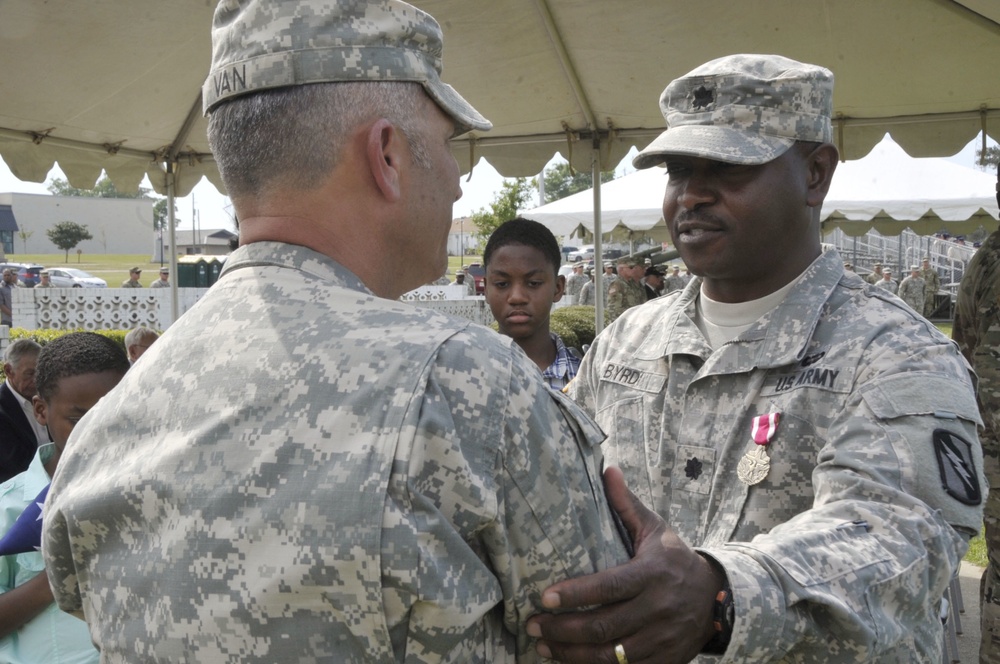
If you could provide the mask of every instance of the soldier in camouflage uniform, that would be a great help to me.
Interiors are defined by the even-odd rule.
[[[989,562],[981,582],[981,630],[980,663],[995,664],[1000,661],[1000,488],[1000,442],[997,437],[1000,430],[1000,231],[995,231],[986,240],[969,262],[961,281],[956,304],[953,337],[979,377],[978,400],[984,423],[981,439],[987,480],[991,488],[984,511],[985,533]]]
[[[912,265],[910,275],[903,279],[898,286],[898,296],[918,314],[922,314],[924,307],[925,282],[920,276],[920,266]]]
[[[628,560],[605,502],[599,471],[602,434],[573,402],[545,386],[538,370],[510,340],[463,320],[396,301],[401,294],[444,273],[453,202],[460,196],[458,167],[448,148],[451,136],[491,125],[440,78],[441,30],[430,16],[402,2],[346,0],[225,0],[215,12],[212,68],[203,93],[211,146],[240,222],[240,243],[213,289],[166,332],[120,385],[80,422],[49,494],[44,523],[46,564],[60,608],[83,613],[104,662],[537,662],[525,625],[547,584]]]
[[[645,273],[645,266],[641,259],[626,257],[617,261],[618,278],[609,286],[607,303],[606,324],[609,324],[615,320],[626,310],[644,303],[647,299],[641,280]]]
[[[687,284],[687,280],[680,274],[680,269],[678,266],[674,266],[670,275],[665,281],[664,294],[684,289]]]
[[[925,283],[925,300],[923,312],[924,316],[930,318],[934,311],[935,297],[940,287],[940,277],[935,269],[931,266],[929,257],[924,257],[922,261],[922,267],[920,275],[923,279]]]
[[[696,278],[684,289],[628,311],[595,340],[567,392],[593,413],[609,436],[604,451],[641,502],[630,503],[616,472],[609,472],[606,490],[632,532],[640,533],[634,564],[558,584],[544,593],[546,607],[604,606],[591,612],[532,617],[528,632],[543,634],[538,648],[562,661],[685,662],[701,653],[724,653],[724,662],[937,662],[942,658],[941,598],[980,523],[984,490],[971,371],[953,344],[896,298],[846,272],[836,250],[821,250],[818,215],[839,158],[831,142],[832,72],[777,56],[738,55],[714,60],[669,85],[660,100],[669,128],[633,160],[637,169],[665,163],[668,174],[663,213],[672,238]],[[643,505],[653,508],[670,526],[665,528]]]
[[[608,264],[604,264],[604,273],[602,276],[603,306],[607,309],[608,303],[608,297],[610,286],[620,278],[617,273],[614,265]]]
[[[580,304],[580,296],[583,286],[589,281],[588,277],[584,274],[584,265],[580,263],[573,266],[573,273],[566,278],[566,293],[569,305],[575,305]]]

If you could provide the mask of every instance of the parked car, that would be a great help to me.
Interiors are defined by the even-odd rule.
[[[568,255],[574,252],[579,251],[579,248],[575,246],[562,246],[561,251],[564,262],[569,260]]]
[[[31,288],[38,284],[40,280],[39,274],[43,266],[34,264],[12,263],[4,263],[0,265],[0,272],[8,268],[16,269],[18,281],[24,286]]]
[[[602,256],[604,260],[614,260],[622,257],[623,256],[628,255],[626,251],[619,249],[609,249],[602,252]]]
[[[82,270],[71,268],[47,268],[53,287],[60,288],[107,288],[107,282],[103,279],[94,276]]]
[[[471,277],[473,277],[475,284],[475,295],[484,295],[485,291],[485,269],[480,263],[474,263],[465,266],[466,270]]]
[[[593,245],[586,245],[581,247],[576,251],[570,252],[568,255],[568,260],[572,262],[577,262],[583,260],[593,260],[595,253]]]

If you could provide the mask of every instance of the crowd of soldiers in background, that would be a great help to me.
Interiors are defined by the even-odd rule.
[[[935,298],[941,286],[941,280],[937,271],[931,266],[929,257],[923,257],[921,265],[911,265],[907,276],[900,281],[894,279],[890,268],[884,266],[880,263],[875,263],[871,273],[863,277],[868,283],[897,295],[916,312],[930,319],[936,307]],[[845,270],[853,272],[855,267],[849,262],[844,264]]]
[[[614,264],[605,263],[602,293],[606,324],[612,322],[626,309],[668,293],[683,289],[693,276],[676,264],[665,268],[625,256]],[[941,285],[940,275],[930,264],[930,257],[925,257],[920,265],[912,265],[907,275],[897,282],[891,270],[880,263],[874,263],[872,272],[862,277],[866,282],[896,294],[915,311],[929,318],[936,308],[935,297]],[[573,265],[572,273],[566,277],[565,301],[567,305],[596,305],[594,266],[580,262]],[[465,285],[468,296],[476,294],[474,279],[463,270],[458,270],[453,281],[443,278],[441,284]],[[848,262],[843,265],[849,271],[854,272],[854,266]]]

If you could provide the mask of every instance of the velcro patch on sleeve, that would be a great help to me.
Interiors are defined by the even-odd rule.
[[[945,429],[934,429],[933,434],[933,444],[939,468],[943,488],[947,494],[966,505],[979,505],[982,501],[982,492],[972,455],[971,443],[955,433]]]

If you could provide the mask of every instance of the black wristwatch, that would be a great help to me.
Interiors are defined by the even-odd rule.
[[[716,595],[713,611],[713,623],[716,631],[714,636],[706,645],[702,651],[709,654],[720,654],[724,653],[730,642],[733,630],[735,618],[735,611],[731,587],[727,584]]]

